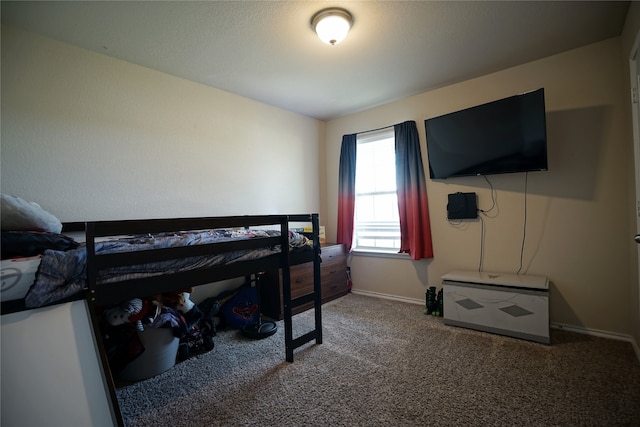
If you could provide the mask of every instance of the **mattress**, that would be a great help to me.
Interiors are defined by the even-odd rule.
[[[166,275],[177,275],[192,271],[267,257],[281,252],[279,245],[273,246],[274,240],[279,242],[280,230],[236,229],[214,229],[143,234],[96,242],[95,249],[96,255],[119,255],[140,253],[148,257],[144,262],[117,263],[97,271],[96,284],[100,286],[130,282]],[[28,308],[35,308],[55,303],[75,296],[87,288],[87,247],[82,245],[77,248],[65,251],[45,251],[34,283],[26,297],[24,305]],[[299,233],[289,232],[288,239],[290,250],[304,251],[313,249],[308,238]],[[199,252],[191,251],[191,256],[178,256],[174,251],[172,257],[160,257],[149,262],[148,254],[153,251],[158,255],[169,249],[184,248],[201,246],[206,249]],[[221,251],[212,251],[210,247],[218,244],[260,239],[272,246],[245,246],[239,249],[220,245]]]
[[[41,260],[41,256],[33,256],[31,257],[26,257],[7,259],[0,261],[0,268],[1,285],[0,292],[0,301],[7,301],[16,300],[24,298],[35,280],[36,273]]]

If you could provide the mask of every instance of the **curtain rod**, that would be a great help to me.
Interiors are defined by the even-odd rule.
[[[375,132],[386,129],[391,128],[399,124],[410,122],[409,121],[405,121],[400,123],[374,129],[366,131],[358,132],[357,132],[352,135],[358,135]]]
[[[360,132],[355,133],[355,135],[359,135],[369,133],[375,132],[386,129],[391,128],[396,125],[390,125],[388,126],[387,126],[379,128],[366,131]]]

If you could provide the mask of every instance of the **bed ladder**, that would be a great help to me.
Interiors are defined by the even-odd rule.
[[[321,276],[320,272],[321,254],[321,249],[319,239],[319,214],[312,214],[311,218],[314,240],[313,238],[313,245],[314,254],[313,261],[314,292],[292,300],[291,293],[290,262],[285,262],[282,268],[282,283],[283,303],[285,334],[285,342],[286,360],[293,363],[294,357],[294,350],[315,339],[316,344],[322,344],[321,288]],[[294,338],[293,333],[293,310],[298,307],[308,303],[313,301],[314,317],[314,328],[310,331]],[[288,222],[308,221],[308,217],[301,217],[294,215],[289,215],[287,221],[287,240],[288,238]],[[287,244],[283,245],[287,257],[291,257],[288,251],[288,239]]]

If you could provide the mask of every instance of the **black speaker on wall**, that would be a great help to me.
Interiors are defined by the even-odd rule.
[[[458,192],[448,195],[447,214],[447,219],[472,219],[477,218],[478,214],[476,193],[473,192],[467,193]]]

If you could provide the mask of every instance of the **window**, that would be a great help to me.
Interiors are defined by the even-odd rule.
[[[349,250],[358,249],[390,253],[407,253],[414,260],[433,257],[433,251],[424,171],[419,138],[415,121],[407,121],[382,130],[359,134],[345,134],[342,138],[338,176],[338,190],[337,243],[344,243]],[[394,172],[394,165],[399,166],[398,170]]]
[[[399,251],[401,242],[400,235],[399,214],[396,188],[395,145],[394,128],[390,127],[382,130],[357,135],[357,149],[356,164],[354,230],[353,249],[360,250],[396,253]]]

